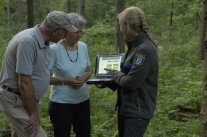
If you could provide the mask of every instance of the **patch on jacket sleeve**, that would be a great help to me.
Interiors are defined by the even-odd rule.
[[[137,54],[136,57],[135,65],[140,66],[144,63],[145,59],[145,55],[141,54]]]

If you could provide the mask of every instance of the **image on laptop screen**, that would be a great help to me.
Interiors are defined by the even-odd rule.
[[[107,55],[99,56],[97,69],[97,74],[100,75],[107,75],[107,72],[103,69],[106,68],[112,69],[114,70],[118,70],[120,71],[121,55],[119,54],[115,55]]]
[[[114,54],[110,55],[97,55],[96,58],[95,78],[91,79],[87,81],[87,84],[98,84],[106,82],[106,83],[109,82],[113,82],[113,79],[111,79],[111,75],[104,70],[104,68],[110,68],[108,69],[119,70],[120,72],[120,66],[121,62],[122,54]]]

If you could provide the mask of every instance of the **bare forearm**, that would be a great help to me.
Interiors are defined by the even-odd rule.
[[[84,80],[86,81],[90,78],[92,74],[92,70],[88,67],[85,72],[83,76]]]
[[[32,114],[38,115],[37,105],[34,93],[34,89],[32,85],[32,83],[31,76],[23,75],[19,75],[19,87],[21,92],[21,96],[24,103],[29,114],[30,115],[34,115]]]
[[[92,73],[93,72],[85,72],[83,76],[85,81],[86,81],[91,77]]]
[[[71,79],[67,78],[66,80],[66,78],[62,78],[50,77],[50,85],[70,85],[71,83]]]
[[[53,85],[62,85],[64,81],[63,80],[65,79],[62,78],[50,77],[50,84]]]

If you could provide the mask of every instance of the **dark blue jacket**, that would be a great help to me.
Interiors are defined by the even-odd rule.
[[[128,117],[137,117],[145,119],[151,119],[155,110],[157,94],[158,84],[158,60],[157,49],[153,43],[148,38],[145,33],[141,33],[131,40],[126,42],[128,49],[123,56],[121,66],[121,71],[115,71],[117,70],[112,71],[112,78],[116,83],[119,86],[118,91],[118,102],[117,102],[119,110],[119,114]]]

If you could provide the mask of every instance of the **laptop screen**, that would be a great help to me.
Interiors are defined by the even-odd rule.
[[[98,55],[96,59],[96,72],[95,70],[96,76],[100,77],[99,76],[107,77],[110,76],[104,69],[105,68],[113,69],[114,70],[118,70],[120,71],[121,55],[122,54],[114,54],[112,55]]]

